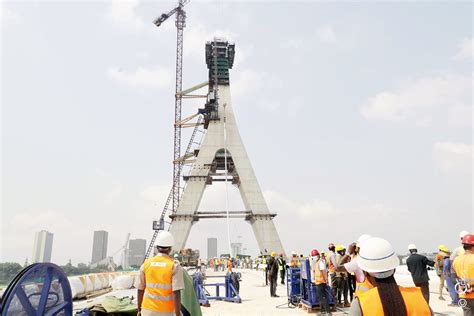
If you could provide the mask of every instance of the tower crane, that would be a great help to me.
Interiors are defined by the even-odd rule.
[[[161,227],[162,230],[164,227],[164,215],[168,209],[171,201],[171,211],[173,214],[177,210],[180,194],[180,179],[183,162],[180,158],[181,154],[181,124],[182,93],[181,95],[182,87],[183,53],[183,42],[184,28],[186,25],[186,14],[183,8],[191,0],[179,0],[178,6],[167,13],[163,13],[152,22],[158,27],[169,18],[174,15],[176,15],[175,25],[177,29],[176,62],[176,74],[175,97],[175,111],[174,134],[174,148],[173,171],[173,182],[172,189],[169,196],[160,219]],[[159,231],[155,230],[151,241],[147,250],[145,258],[147,258],[151,252],[156,238]]]

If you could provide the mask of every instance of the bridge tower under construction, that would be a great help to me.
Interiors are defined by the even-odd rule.
[[[232,107],[229,71],[233,65],[235,53],[235,44],[231,43],[224,39],[216,39],[206,43],[206,61],[209,71],[208,92],[205,107],[198,110],[202,117],[205,133],[198,149],[193,152],[193,163],[188,175],[184,176],[185,185],[179,200],[178,208],[170,215],[171,221],[170,231],[175,238],[175,251],[184,248],[191,229],[194,223],[200,219],[233,217],[242,218],[251,225],[259,247],[262,253],[273,251],[285,252],[273,221],[274,214],[270,212],[259,185],[239,132]],[[228,181],[238,188],[245,207],[245,211],[233,211],[199,212],[199,206],[205,189],[217,181]]]

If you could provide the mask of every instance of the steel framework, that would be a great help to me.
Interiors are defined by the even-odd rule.
[[[181,130],[182,126],[178,123],[181,121],[182,100],[182,96],[180,93],[182,90],[183,55],[184,26],[186,26],[186,14],[183,7],[186,2],[185,0],[179,0],[179,5],[176,14],[176,20],[175,24],[177,29],[177,38],[176,61],[176,76],[175,99],[175,113],[174,136],[174,148],[173,171],[173,184],[172,211],[173,215],[176,211],[179,203],[180,189],[180,183],[181,163],[179,160],[181,153]]]

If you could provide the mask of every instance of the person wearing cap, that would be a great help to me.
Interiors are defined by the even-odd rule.
[[[372,237],[365,242],[360,250],[358,261],[360,267],[375,286],[375,287],[355,298],[351,305],[348,314],[352,316],[360,316],[364,315],[377,316],[405,316],[434,315],[423,296],[420,289],[415,287],[402,287],[397,285],[394,277],[395,271],[399,264],[399,259],[390,243],[382,238]]]
[[[350,303],[348,300],[348,273],[345,271],[336,271],[335,276],[337,287],[337,301],[340,307],[349,307]],[[335,249],[336,251],[336,262],[335,266],[341,265],[341,259],[345,254],[346,250],[343,245],[337,245]],[[342,303],[342,298],[344,299],[344,303]]]
[[[286,265],[286,261],[284,257],[283,253],[280,253],[278,258],[277,259],[279,274],[280,272],[281,284],[284,285],[285,283],[285,275]]]
[[[174,245],[174,238],[168,231],[163,231],[158,234],[156,241],[157,249],[158,253],[154,257],[146,259],[140,269],[139,276],[136,281],[134,286],[137,288],[138,314],[146,316],[180,316],[181,300],[181,291],[184,287],[183,271],[178,261],[174,260],[170,256],[171,249]]]
[[[324,260],[321,256],[317,249],[312,249],[311,256],[315,259],[314,263],[312,267],[312,274],[314,277],[314,282],[316,286],[317,296],[320,302],[320,306],[321,314],[327,314],[331,315],[327,294],[326,290],[328,283],[328,275],[326,267],[326,264]]]
[[[420,287],[425,298],[427,303],[429,304],[430,295],[429,292],[429,278],[427,270],[427,266],[434,266],[435,262],[429,259],[425,256],[417,253],[417,247],[413,244],[409,244],[408,249],[411,255],[407,258],[406,262],[408,269],[412,276],[413,281],[416,287]]]
[[[448,255],[444,257],[443,266],[443,272],[445,281],[448,288],[448,292],[451,298],[451,303],[447,305],[449,306],[458,306],[459,298],[458,294],[455,288],[456,280],[456,275],[452,267],[452,262],[451,262],[449,254]]]
[[[277,284],[278,272],[278,264],[275,257],[276,257],[276,252],[272,252],[270,257],[267,263],[268,278],[270,283],[270,291],[271,297],[279,297],[276,293]]]
[[[337,263],[336,261],[336,257],[335,246],[333,243],[329,243],[328,246],[328,252],[326,255],[326,260],[328,267],[329,281],[332,291],[334,302],[338,301],[337,300],[337,287],[336,274],[335,267]]]
[[[464,252],[464,254],[457,256],[453,263],[453,267],[456,274],[460,281],[458,282],[459,304],[462,308],[465,316],[474,316],[474,234],[468,234],[463,237],[462,241]]]
[[[320,256],[318,251],[315,249],[313,249],[310,254],[308,258],[309,259],[311,274],[310,272],[311,277],[311,281],[314,285],[315,283],[315,277],[313,272],[314,270],[314,266],[319,257]]]
[[[438,248],[438,254],[436,255],[435,262],[435,266],[436,272],[439,278],[440,278],[439,289],[439,300],[445,300],[442,293],[445,285],[445,280],[443,271],[444,263],[444,259],[447,255],[449,258],[449,253],[450,253],[449,249],[444,245],[440,245]]]

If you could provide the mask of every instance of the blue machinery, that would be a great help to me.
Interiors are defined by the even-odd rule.
[[[301,298],[301,277],[300,268],[298,267],[289,267],[287,270],[287,275],[286,273],[287,281],[287,286],[288,306],[290,307],[291,305],[295,306],[300,302]]]
[[[206,306],[210,306],[209,300],[221,300],[230,302],[241,303],[241,299],[239,295],[239,280],[240,276],[236,273],[227,273],[225,276],[225,283],[209,283],[205,284],[204,281],[205,278],[217,278],[223,276],[205,276],[201,272],[196,272],[193,276],[193,280],[195,291],[199,301],[200,305]],[[211,296],[205,287],[215,287],[216,296]],[[220,287],[224,287],[224,296],[221,296]]]
[[[2,316],[11,315],[24,315],[31,316],[44,315],[48,316],[57,314],[68,316],[72,315],[73,305],[70,284],[65,274],[57,265],[50,263],[35,263],[25,268],[11,281],[2,297],[0,312]]]
[[[300,268],[288,268],[287,273],[287,283],[288,305],[296,306],[300,301],[307,306],[312,308],[318,306],[319,306],[319,299],[317,295],[316,285],[311,282],[311,271],[309,259],[305,259],[302,263]],[[329,305],[334,305],[334,300],[331,289],[328,285],[326,291]]]

